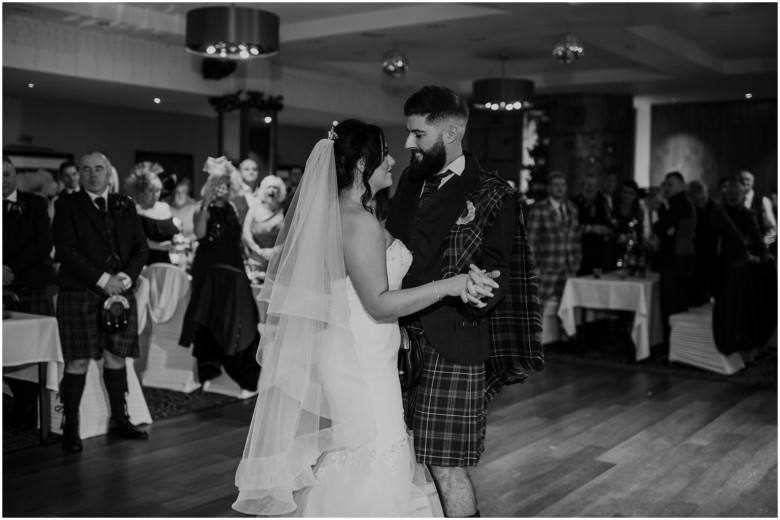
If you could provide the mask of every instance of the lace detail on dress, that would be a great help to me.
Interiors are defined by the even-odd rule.
[[[397,262],[404,268],[408,268],[412,262],[412,256],[410,251],[405,246],[401,240],[396,238],[386,250],[386,255],[388,262]]]
[[[393,475],[397,475],[397,463],[400,455],[408,442],[408,435],[405,434],[402,438],[386,450],[378,450],[371,446],[366,446],[356,450],[340,449],[331,451],[323,455],[319,462],[314,470],[315,477],[319,478],[325,475],[332,468],[339,472],[349,467],[360,465],[369,465],[374,466],[380,463],[384,463]]]

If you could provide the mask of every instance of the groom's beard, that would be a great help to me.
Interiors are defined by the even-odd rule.
[[[446,164],[446,152],[441,135],[436,143],[428,151],[424,151],[419,148],[412,152],[410,163],[408,169],[411,180],[421,180],[437,174]]]

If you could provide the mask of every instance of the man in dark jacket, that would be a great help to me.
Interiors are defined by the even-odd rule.
[[[53,316],[52,291],[56,276],[50,256],[53,247],[51,227],[47,211],[47,200],[39,196],[18,191],[16,185],[16,171],[9,158],[3,156],[3,289],[4,303],[15,303],[19,311],[30,314]],[[13,392],[14,400],[11,416],[14,420],[33,430],[37,425],[37,407],[38,385],[9,377],[5,380]]]
[[[148,433],[131,424],[126,407],[127,380],[125,357],[139,357],[136,302],[132,290],[148,256],[148,245],[132,199],[124,195],[109,193],[111,166],[106,156],[98,152],[85,154],[79,162],[82,190],[58,200],[53,224],[54,242],[61,265],[58,279],[60,287],[56,312],[66,368],[62,383],[62,397],[64,408],[63,449],[67,451],[82,451],[78,428],[79,408],[90,359],[104,359],[103,376],[111,408],[111,417],[116,426],[109,431],[126,438],[147,439]],[[112,303],[111,296],[116,300],[113,307],[120,316],[106,314],[105,305]],[[113,320],[124,325],[114,327]]]
[[[694,248],[693,241],[696,228],[696,211],[687,195],[684,178],[680,172],[674,171],[664,176],[668,192],[668,209],[659,212],[659,219],[653,226],[654,232],[659,236],[661,243],[659,254],[660,268],[660,299],[665,341],[669,341],[670,333],[669,316],[687,310],[690,291],[690,279],[694,264]]]
[[[536,274],[519,207],[518,194],[502,179],[481,169],[475,157],[461,148],[469,113],[465,99],[444,87],[426,86],[411,96],[404,105],[408,134],[406,148],[412,152],[411,164],[401,176],[387,222],[387,229],[412,251],[413,262],[403,282],[404,289],[468,271],[471,263],[489,271],[499,270],[498,286],[484,302],[467,305],[452,297],[406,318],[403,322],[421,345],[424,371],[420,383],[406,394],[406,421],[414,432],[417,460],[430,466],[447,517],[478,516],[475,495],[466,468],[477,465],[484,447],[486,406],[503,385],[520,382],[527,376],[523,369],[542,370],[543,364],[541,349],[541,325]]]

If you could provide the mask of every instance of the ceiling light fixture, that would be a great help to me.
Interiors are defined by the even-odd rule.
[[[745,96],[746,99],[751,99],[753,97],[752,93],[746,93]]]
[[[156,96],[153,100],[155,104],[159,104],[161,103],[161,99],[157,97]]]
[[[275,14],[257,9],[231,6],[202,7],[188,11],[186,17],[186,50],[191,53],[211,58],[239,60],[273,56],[279,51],[279,17]]]
[[[584,48],[577,37],[573,33],[566,32],[554,46],[552,53],[556,60],[564,64],[568,65],[573,63],[580,59],[584,54]]]
[[[506,55],[501,55],[501,77],[481,79],[474,81],[472,91],[472,105],[476,108],[496,111],[501,110],[508,111],[526,109],[531,107],[534,94],[534,83],[530,80],[505,77],[505,67]]]
[[[28,83],[28,88],[34,88],[35,84],[34,86],[34,83]]]
[[[405,75],[409,66],[409,61],[405,54],[396,49],[392,49],[384,54],[381,59],[381,67],[383,72],[387,75],[394,78],[399,78]]]

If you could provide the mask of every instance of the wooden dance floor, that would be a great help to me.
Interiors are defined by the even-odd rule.
[[[777,390],[613,369],[549,363],[545,372],[504,391],[489,411],[487,444],[481,465],[472,472],[483,517],[777,517]],[[3,456],[3,516],[58,517],[211,517],[242,516],[229,508],[236,495],[233,479],[255,403],[243,402],[155,422],[148,443],[100,437],[85,440],[83,454],[64,454],[58,445],[14,451]]]

